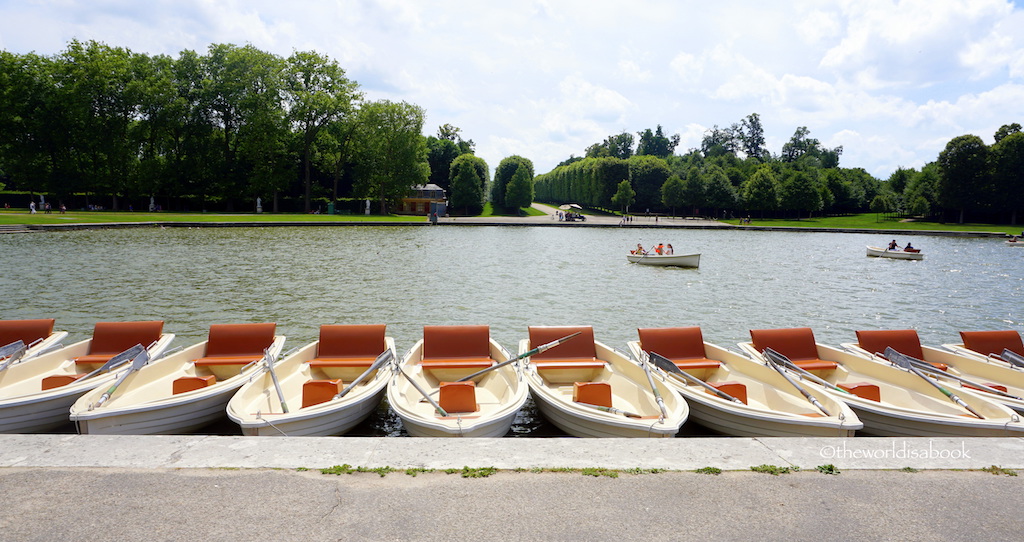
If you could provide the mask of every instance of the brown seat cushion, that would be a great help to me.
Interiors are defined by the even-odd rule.
[[[1020,355],[1024,356],[1024,347],[1021,336],[1017,331],[1011,330],[1003,330],[999,331],[977,331],[973,332],[965,331],[959,332],[966,348],[980,353],[984,355],[997,354],[1001,354],[1004,349],[1008,349]]]
[[[29,345],[37,340],[45,338],[52,334],[55,320],[53,319],[30,319],[26,320],[0,320],[0,346],[4,346],[21,340],[25,345]]]

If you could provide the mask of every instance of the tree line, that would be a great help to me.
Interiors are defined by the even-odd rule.
[[[64,201],[121,208],[144,205],[153,198],[162,208],[192,210],[251,210],[259,197],[268,209],[311,212],[325,202],[348,198],[376,200],[382,213],[409,193],[411,187],[433,181],[447,189],[454,202],[468,212],[479,212],[489,191],[488,164],[473,155],[473,141],[463,141],[457,127],[443,125],[435,138],[422,136],[425,112],[420,106],[403,102],[365,100],[359,87],[334,60],[310,51],[298,51],[285,58],[247,45],[211,44],[203,55],[187,49],[175,57],[143,54],[93,41],[71,41],[63,52],[50,56],[0,51],[0,171],[0,188],[44,194]]]
[[[1024,188],[1024,137],[1018,124],[1005,125],[997,132],[993,146],[987,146],[976,136],[962,136],[952,139],[936,161],[919,170],[900,168],[883,182],[860,168],[839,167],[843,147],[828,148],[811,135],[807,127],[799,126],[777,155],[765,148],[764,131],[758,113],[754,113],[726,128],[715,126],[705,132],[700,146],[681,155],[673,154],[680,136],[666,136],[660,126],[632,134],[624,131],[588,147],[583,157],[572,156],[550,172],[536,177],[537,200],[552,202],[576,202],[587,206],[643,213],[650,212],[712,216],[742,215],[804,217],[814,213],[841,214],[871,211],[963,221],[966,212],[980,220],[1016,222],[1016,212],[1023,206],[1019,195]]]

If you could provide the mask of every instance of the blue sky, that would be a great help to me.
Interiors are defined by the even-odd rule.
[[[506,155],[518,154],[533,160],[537,173],[546,172],[571,154],[582,155],[587,146],[622,131],[635,132],[661,124],[667,132],[683,136],[679,151],[698,146],[705,129],[728,126],[755,112],[761,116],[769,149],[776,154],[800,125],[829,147],[843,145],[842,167],[861,167],[883,179],[898,167],[920,167],[934,159],[950,139],[970,132],[989,142],[1000,125],[1024,121],[1024,6],[1004,0],[801,0],[778,2],[727,0],[718,3],[662,0],[527,0],[515,2],[308,0],[275,1],[207,0],[37,0],[0,0],[0,48],[19,53],[56,54],[72,39],[95,40],[141,52],[176,56],[183,49],[202,51],[211,43],[250,44],[286,57],[294,50],[315,50],[336,59],[371,99],[405,100],[427,109],[426,135],[445,122],[458,126],[493,170]]]

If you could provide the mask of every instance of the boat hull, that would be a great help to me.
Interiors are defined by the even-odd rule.
[[[549,382],[533,364],[529,364],[525,373],[532,397],[542,415],[559,429],[572,436],[598,438],[673,438],[690,415],[690,408],[686,401],[667,384],[664,376],[653,372],[655,384],[665,403],[668,415],[661,419],[661,413],[642,368],[633,362],[625,355],[595,341],[597,358],[605,362],[605,368],[591,380],[609,382],[612,389],[612,407],[641,415],[640,419],[594,409],[573,401],[573,384]],[[528,338],[520,342],[520,354],[531,348]]]
[[[112,397],[100,407],[92,408],[106,389],[97,388],[79,398],[70,409],[70,417],[82,434],[130,434],[135,435],[191,433],[226,417],[226,407],[229,400],[241,386],[265,369],[265,364],[261,362],[253,363],[233,375],[204,388],[177,394],[172,394],[173,380],[183,376],[196,376],[196,369],[192,361],[205,355],[207,343],[204,341],[144,367],[126,378]],[[269,349],[271,355],[277,355],[283,346],[284,336],[277,336]]]
[[[630,254],[626,256],[629,262],[643,265],[662,266],[668,266],[692,268],[699,268],[700,256],[699,252],[694,254],[672,255],[642,255]]]
[[[302,385],[309,380],[330,378],[335,375],[314,374],[307,362],[317,355],[319,341],[302,348],[274,365],[275,369],[286,403],[290,405],[290,413],[284,413],[270,374],[266,372],[245,383],[230,400],[227,406],[227,416],[240,426],[243,434],[249,436],[328,436],[345,434],[372,414],[378,407],[383,399],[391,371],[389,363],[382,367],[362,384],[357,386],[344,397],[304,408],[298,408],[302,403]],[[394,340],[388,336],[385,341],[388,348],[394,353]]]
[[[79,379],[68,384],[47,390],[38,391],[44,378],[58,376],[68,376],[76,374],[80,370],[73,359],[90,353],[91,340],[87,340],[42,354],[29,360],[23,360],[0,372],[0,433],[32,433],[45,432],[60,428],[70,422],[69,411],[72,405],[84,395],[98,387],[104,387],[115,381],[128,367],[124,366],[114,372],[101,373],[91,377]],[[161,355],[174,338],[174,334],[164,334],[158,342],[149,349],[150,355],[154,357]]]
[[[866,382],[879,387],[881,400],[877,401],[851,394],[828,390],[834,397],[847,403],[865,425],[860,434],[876,436],[925,437],[1024,436],[1024,425],[1017,414],[1007,407],[967,390],[957,389],[956,394],[985,418],[977,418],[955,405],[934,387],[912,373],[819,343],[817,347],[819,359],[839,363],[839,368],[818,375],[833,384]],[[739,344],[743,350],[763,359],[750,342]]]
[[[738,382],[744,384],[747,392],[747,404],[739,404],[707,392],[702,386],[671,377],[667,381],[688,402],[691,420],[722,435],[749,437],[852,437],[864,425],[845,403],[834,398],[819,386],[805,382],[800,382],[833,415],[825,417],[775,371],[759,363],[709,343],[705,343],[705,356],[723,364],[705,376],[702,380],[714,382]],[[630,341],[629,348],[634,357],[639,359],[642,354],[639,341]]]
[[[441,417],[397,369],[388,383],[387,392],[388,403],[401,420],[408,434],[415,437],[502,437],[508,433],[516,416],[528,398],[528,390],[518,363],[513,363],[475,378],[477,403],[481,406],[478,412]],[[423,369],[419,362],[422,358],[423,341],[421,338],[403,358],[398,366],[436,400],[439,381]],[[491,338],[490,345],[492,359],[499,363],[510,359],[509,353]]]
[[[924,256],[922,252],[907,252],[900,250],[890,250],[878,247],[867,246],[867,257],[876,257],[907,260],[922,260]]]

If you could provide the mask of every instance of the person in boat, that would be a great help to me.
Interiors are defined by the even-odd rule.
[[[899,250],[899,246],[896,241],[897,240],[893,239],[888,246],[888,250]]]
[[[665,255],[672,255],[674,254],[674,250],[671,244],[667,244]]]
[[[664,245],[660,243],[654,248],[656,254],[659,255],[663,255],[664,253]]]
[[[916,250],[909,241],[905,248],[903,250],[907,252],[915,252]]]
[[[631,251],[631,253],[639,255],[644,255],[647,253],[644,248],[643,248],[641,243],[638,243],[637,247],[635,250]]]

